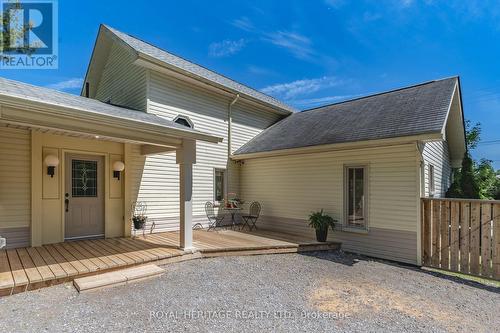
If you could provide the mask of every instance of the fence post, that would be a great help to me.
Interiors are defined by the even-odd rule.
[[[451,202],[450,225],[451,225],[450,232],[450,269],[453,271],[458,271],[458,266],[459,244],[459,215],[460,217],[459,210],[459,202]]]
[[[440,243],[439,245],[440,237],[439,239],[440,233],[440,208],[441,206],[439,202],[432,202],[432,217],[431,221],[432,225],[431,227],[432,237],[432,250],[431,265],[434,267],[439,267],[440,259],[439,261],[440,253]]]
[[[481,275],[485,277],[490,277],[491,273],[491,211],[492,205],[489,203],[481,205]]]
[[[471,202],[471,213],[470,246],[470,273],[475,275],[479,275],[479,271],[480,243],[480,204],[476,202]]]
[[[422,235],[422,251],[423,249],[422,259],[423,265],[429,265],[430,263],[431,236],[430,230],[431,218],[431,200],[424,200],[422,204],[423,204],[423,208],[424,212],[423,216]]]
[[[500,280],[500,204],[493,204],[493,243],[492,241],[493,247],[493,278]]]
[[[460,271],[464,273],[469,273],[469,253],[470,217],[470,202],[462,202],[461,205],[460,233],[460,245],[459,243],[460,251]]]
[[[449,249],[450,251],[449,242],[449,227],[450,205],[450,201],[441,201],[441,231],[440,229],[441,236],[441,244],[440,248],[441,252],[441,268],[448,270],[449,268]]]

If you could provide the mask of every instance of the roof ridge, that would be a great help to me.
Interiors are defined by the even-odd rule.
[[[126,35],[150,46],[160,50],[171,55],[191,64],[195,65],[205,70],[213,73],[226,79],[234,82],[239,85],[256,92],[273,100],[277,103],[282,105],[283,108],[289,110],[289,111],[293,110],[298,111],[297,109],[278,99],[257,89],[252,87],[247,84],[240,82],[230,77],[215,71],[198,63],[165,49],[143,39],[131,34],[122,31],[114,28],[108,25],[101,23],[102,25],[116,35],[115,31],[116,32]],[[118,36],[121,39],[128,45],[133,48],[131,45]]]
[[[432,80],[406,86],[390,90],[374,93],[359,97],[338,102],[327,104],[309,109],[302,110],[301,113],[304,112],[313,111],[327,107],[338,105],[345,103],[351,102],[382,95],[409,89],[426,85],[441,81],[452,79],[459,79],[459,75],[452,76],[433,80]]]

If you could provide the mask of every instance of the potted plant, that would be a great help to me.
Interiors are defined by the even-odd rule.
[[[229,193],[228,196],[228,207],[231,208],[238,208],[245,203],[243,201],[238,197],[236,193]]]
[[[310,214],[309,219],[310,222],[309,225],[316,230],[316,237],[318,242],[325,242],[327,238],[329,226],[334,231],[336,221],[330,216],[324,213],[322,208],[320,211],[314,212]]]
[[[134,229],[138,230],[144,228],[147,218],[146,216],[142,215],[134,215],[132,218],[134,226]]]

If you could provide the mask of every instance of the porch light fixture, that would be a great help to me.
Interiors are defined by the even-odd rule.
[[[44,160],[44,161],[47,166],[47,174],[51,176],[52,179],[55,173],[55,166],[56,168],[59,164],[59,160],[57,156],[53,155],[47,155]]]
[[[121,161],[115,161],[113,164],[113,177],[116,178],[118,179],[116,180],[120,180],[120,174],[125,168],[125,164]]]

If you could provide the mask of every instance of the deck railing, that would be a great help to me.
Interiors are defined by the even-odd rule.
[[[500,201],[488,200],[422,198],[422,265],[436,268],[500,280]]]

